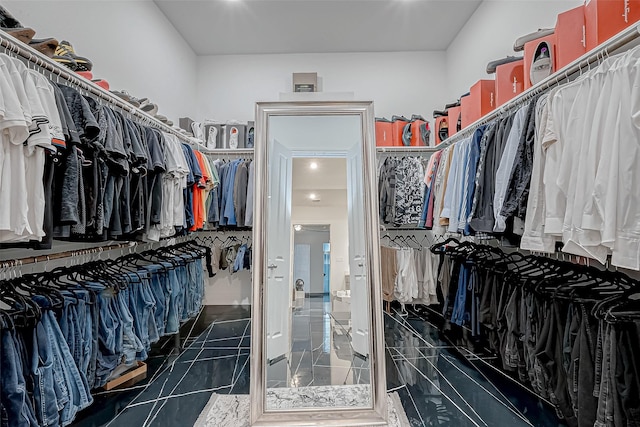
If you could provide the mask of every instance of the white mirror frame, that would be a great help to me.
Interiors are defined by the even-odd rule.
[[[373,102],[280,102],[266,103],[260,102],[256,104],[255,175],[256,189],[254,195],[253,262],[253,279],[250,393],[251,407],[251,426],[387,426],[387,406],[383,314],[380,267],[378,206]],[[264,292],[266,281],[266,219],[268,170],[267,166],[269,118],[273,116],[315,116],[319,115],[360,115],[362,125],[362,147],[364,178],[365,237],[368,263],[369,295],[371,311],[370,356],[372,408],[337,409],[331,408],[310,408],[279,410],[265,410],[266,386],[266,342],[263,325],[267,325],[264,309]]]

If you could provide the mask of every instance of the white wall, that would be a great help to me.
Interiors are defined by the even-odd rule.
[[[176,30],[152,1],[100,1],[4,1],[3,5],[24,25],[36,30],[36,38],[53,37],[60,41],[67,40],[72,44],[77,55],[88,57],[94,63],[93,73],[95,78],[103,78],[109,82],[112,90],[125,90],[137,98],[147,97],[159,106],[159,114],[163,114],[176,123],[179,117],[196,116],[196,55]]]
[[[513,50],[513,44],[517,38],[542,28],[551,28],[555,26],[557,14],[583,4],[583,0],[484,0],[448,48],[446,54],[446,63],[448,90],[448,95],[451,100],[458,99],[462,94],[466,93],[475,82],[481,79],[493,79],[493,75],[487,75],[486,66],[488,62],[510,55],[517,55]]]
[[[348,229],[348,224],[346,200],[343,209],[332,206],[328,208],[318,207],[296,206],[292,211],[292,224],[328,224],[330,228],[331,260],[330,287],[332,291],[344,289],[345,285],[345,274],[349,274]]]
[[[445,52],[402,52],[396,53],[289,54],[285,55],[228,55],[198,57],[198,119],[235,120],[252,120],[254,116],[254,105],[256,101],[278,101],[280,93],[292,91],[292,72],[317,72],[321,82],[319,86],[323,92],[353,92],[356,100],[373,100],[377,116],[422,114],[427,120],[432,120],[432,110],[446,102]]]
[[[324,292],[324,259],[323,244],[330,241],[330,231],[312,231],[302,230],[299,232],[294,232],[294,245],[303,244],[309,245],[310,249],[310,259],[306,260],[309,264],[305,267],[309,270],[309,283],[305,283],[305,291],[308,293],[320,294]],[[298,264],[298,260],[294,258],[294,265]],[[298,277],[293,277],[294,283]]]
[[[209,278],[205,270],[205,305],[250,305],[252,298],[252,279],[250,270],[242,270],[232,274],[227,270],[217,272],[213,278]]]

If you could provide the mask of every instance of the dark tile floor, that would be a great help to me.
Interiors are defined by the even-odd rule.
[[[396,312],[385,315],[385,335],[388,390],[397,391],[409,420],[412,426],[564,426],[556,416],[553,408],[519,384],[493,367],[489,360],[481,358],[442,339],[437,328],[420,317],[410,315],[402,316]]]
[[[291,353],[267,367],[267,388],[320,386],[335,385],[370,384],[370,373],[368,360],[361,359],[352,349],[350,343],[350,320],[345,318],[336,318],[332,312],[330,297],[318,297],[305,298],[304,305],[295,309],[292,318],[292,332]]]
[[[147,361],[148,369],[147,379],[129,388],[97,393],[94,404],[79,414],[73,426],[79,427],[118,426],[192,426],[213,393],[234,394],[248,394],[249,388],[250,310],[242,307],[206,306],[196,319],[181,326],[181,345],[184,350],[178,354],[174,337],[166,337],[153,347],[152,352]]]
[[[412,426],[554,426],[563,427],[552,408],[513,380],[493,368],[491,361],[474,355],[443,340],[437,328],[416,315],[402,316],[395,312],[385,316],[387,384],[389,391],[397,391]],[[207,306],[196,320],[183,325],[181,342],[185,349],[178,355],[176,351],[171,352],[174,338],[169,338],[157,345],[148,361],[149,371],[147,380],[128,389],[98,393],[94,404],[79,415],[73,427],[104,426],[151,426],[158,427],[192,426],[213,393],[234,394],[248,394],[249,387],[250,311],[239,307]]]

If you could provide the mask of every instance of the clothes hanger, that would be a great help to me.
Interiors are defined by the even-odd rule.
[[[424,248],[425,247],[430,246],[429,238],[428,237],[427,233],[425,233],[422,238],[419,244],[420,246]],[[427,245],[424,244],[427,243]]]
[[[30,295],[39,295],[45,297],[53,308],[60,309],[64,307],[64,297],[61,293],[60,290],[54,287],[48,287],[44,286],[37,280],[37,276],[33,275],[26,275],[14,279],[11,283],[16,289],[20,289]],[[76,296],[71,292],[73,298],[74,298],[78,301]]]
[[[432,246],[431,245],[430,251],[435,254],[446,251],[447,249],[447,245],[450,243],[455,243],[456,245],[460,245],[460,244],[459,240],[453,237],[450,237],[445,240],[437,243]]]
[[[93,292],[93,291],[84,285],[84,280],[90,280],[95,282],[99,282],[106,287],[111,289],[117,292],[125,286],[124,280],[120,278],[120,276],[111,273],[107,268],[107,262],[103,260],[97,260],[80,266],[71,274],[71,278],[75,279],[78,284]]]
[[[417,249],[421,250],[422,249],[422,245],[421,244],[417,239],[414,234],[410,234],[412,235],[408,236],[408,241],[410,242],[414,242],[417,246],[416,250]]]
[[[168,256],[158,250],[149,250],[151,251],[147,251],[143,252],[143,254],[157,260],[164,261],[169,263],[173,266],[173,270],[174,269],[179,266],[179,262],[176,258],[172,256]]]
[[[11,280],[0,282],[0,301],[2,301],[12,309],[11,314],[13,321],[22,325],[26,325],[33,321],[38,321],[41,317],[41,308],[36,302],[26,296],[18,292]]]

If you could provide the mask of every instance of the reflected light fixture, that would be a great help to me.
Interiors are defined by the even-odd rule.
[[[297,231],[301,231],[302,227],[300,224],[296,224],[295,226],[294,224],[294,230]]]
[[[315,162],[311,162],[309,166],[310,166],[310,169],[315,170],[318,168],[318,164]]]
[[[314,200],[318,197],[317,196],[315,193],[310,193],[309,195],[309,199]]]

